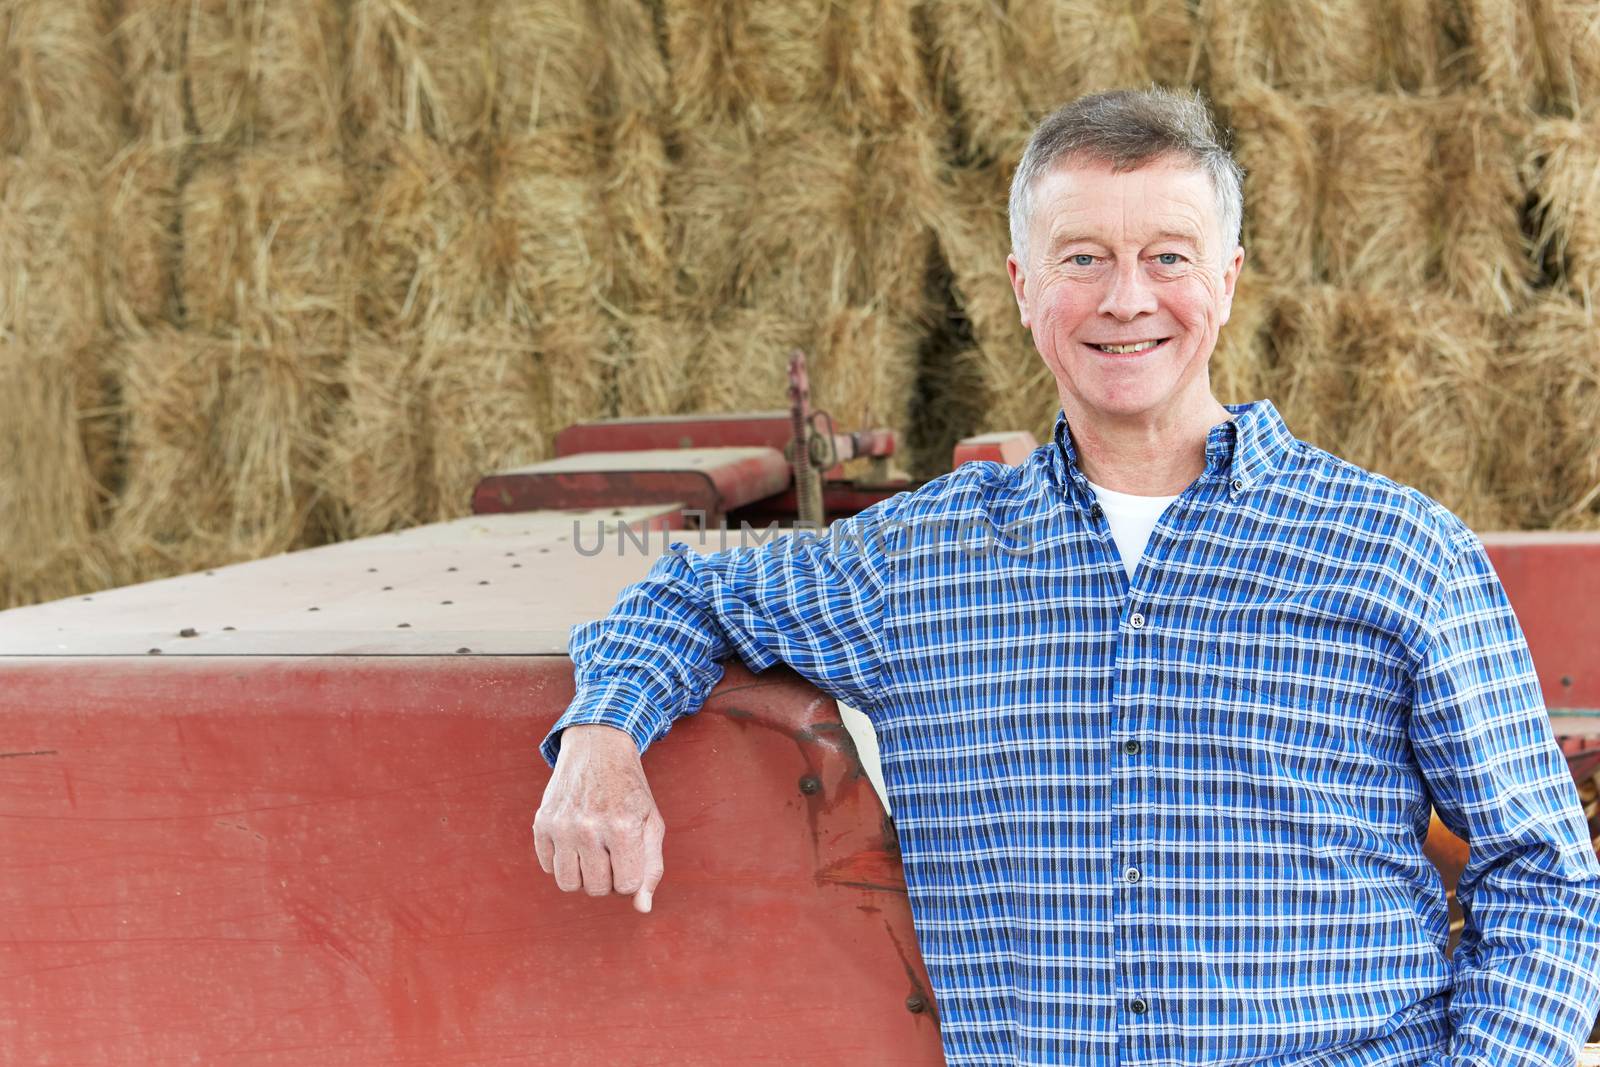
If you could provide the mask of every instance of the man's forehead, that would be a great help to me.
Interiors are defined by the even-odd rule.
[[[1040,179],[1036,200],[1039,220],[1045,222],[1053,240],[1062,236],[1065,231],[1091,226],[1098,228],[1110,226],[1149,237],[1172,236],[1203,244],[1211,226],[1215,225],[1216,201],[1208,174],[1181,161],[1162,159],[1130,170],[1116,171],[1107,163],[1095,161],[1068,161],[1054,167]]]

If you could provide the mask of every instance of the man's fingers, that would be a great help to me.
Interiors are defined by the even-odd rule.
[[[553,842],[548,832],[544,831],[536,820],[534,827],[534,841],[536,853],[540,867],[547,874],[553,873],[555,851]]]
[[[643,860],[642,824],[619,834],[612,840],[608,840],[612,880],[612,887],[616,893],[630,895],[638,891],[642,883],[644,865]]]
[[[554,850],[553,867],[554,876],[558,888],[565,892],[576,891],[582,884],[579,859],[576,851],[570,847],[559,847]]]
[[[596,844],[579,848],[578,857],[584,891],[592,896],[604,896],[611,892],[611,869],[609,857],[603,846]]]
[[[652,910],[654,893],[664,874],[664,867],[662,847],[665,829],[658,811],[652,810],[644,825],[643,842],[643,867],[640,886],[634,898],[634,906],[638,912],[647,913]]]

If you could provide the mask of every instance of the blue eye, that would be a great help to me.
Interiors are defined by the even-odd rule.
[[[1084,253],[1079,253],[1070,257],[1071,262],[1077,266],[1084,267],[1091,266],[1094,260],[1094,256]]]
[[[1174,266],[1182,261],[1182,257],[1176,253],[1160,253],[1156,258],[1161,265],[1170,266]]]

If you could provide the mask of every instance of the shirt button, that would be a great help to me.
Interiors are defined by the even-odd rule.
[[[1246,486],[1245,482],[1242,479],[1236,478],[1231,481],[1231,488],[1233,492],[1238,493],[1243,491]]]
[[[1141,872],[1135,867],[1130,866],[1125,871],[1123,876],[1125,881],[1130,884],[1137,884],[1142,878]]]
[[[1103,515],[1103,509],[1098,503],[1091,506],[1089,513],[1092,519],[1097,520],[1101,519]]]
[[[1142,750],[1142,743],[1136,739],[1128,739],[1123,744],[1123,751],[1130,756],[1140,754]]]
[[[1138,1015],[1144,1015],[1148,1010],[1148,1004],[1143,998],[1135,998],[1129,1002],[1129,1008],[1132,1013]]]
[[[1143,628],[1145,624],[1145,618],[1142,614],[1135,612],[1129,618],[1129,625],[1131,629],[1138,630]]]

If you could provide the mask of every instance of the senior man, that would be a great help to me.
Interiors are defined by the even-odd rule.
[[[1600,876],[1572,783],[1553,743],[1526,644],[1477,537],[1437,502],[1295,439],[1268,401],[1226,408],[1211,395],[1207,367],[1240,273],[1241,174],[1199,100],[1157,90],[1087,96],[1048,117],[1034,133],[1012,183],[1009,272],[1022,320],[1055,378],[1062,407],[1053,439],[1018,468],[974,463],[835,525],[830,535],[702,556],[676,545],[604,620],[573,631],[579,692],[543,748],[556,768],[534,826],[539,861],[564,890],[632,893],[645,912],[661,875],[662,828],[638,755],[680,715],[699,707],[732,653],[757,670],[781,661],[869,716],[877,731],[920,945],[935,989],[950,1064],[1225,1064],[1503,1067],[1569,1064],[1600,1003]],[[1468,923],[1453,959],[1445,958],[1446,911],[1438,877],[1420,850],[1432,806],[1473,848],[1459,891]]]

